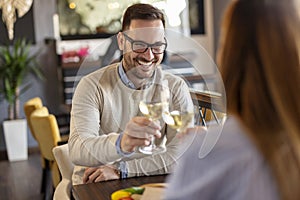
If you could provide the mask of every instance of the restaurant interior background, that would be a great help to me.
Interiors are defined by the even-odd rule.
[[[165,6],[165,9],[169,9],[173,6],[186,4],[183,0],[183,4],[179,4],[180,0],[167,0],[163,1],[153,0],[146,1],[130,0],[115,1],[107,0],[100,0],[96,1],[92,0],[72,0],[76,2],[78,7],[84,7],[78,13],[85,13],[89,9],[93,19],[105,17],[103,25],[95,24],[86,17],[83,23],[90,24],[88,28],[83,28],[74,34],[74,30],[68,28],[65,24],[72,24],[71,20],[76,19],[70,16],[64,25],[63,24],[63,17],[56,15],[61,7],[57,6],[67,0],[34,0],[33,6],[31,12],[31,21],[32,25],[31,33],[24,34],[31,34],[34,39],[33,52],[40,51],[38,59],[45,75],[46,81],[40,81],[33,77],[27,77],[26,82],[31,82],[32,87],[22,95],[20,101],[22,106],[29,99],[38,96],[43,100],[43,104],[47,106],[51,113],[56,114],[67,112],[64,103],[62,91],[62,83],[59,74],[59,56],[56,54],[62,54],[64,50],[78,47],[83,44],[87,45],[91,45],[97,41],[106,40],[109,36],[117,31],[121,21],[109,19],[116,19],[122,16],[121,10],[133,2],[149,2],[156,3],[157,6]],[[187,6],[183,11],[181,6],[179,9],[181,13],[181,26],[175,21],[169,21],[172,17],[168,18],[168,27],[181,32],[203,46],[214,60],[216,51],[220,29],[219,27],[221,18],[223,11],[230,0],[203,0],[204,22],[204,33],[197,26],[198,19],[194,19],[196,15],[192,9],[197,7],[192,6],[189,11]],[[0,120],[1,124],[0,133],[0,152],[6,151],[5,142],[3,134],[2,122],[7,118],[7,102],[1,100],[0,105]],[[19,35],[18,31],[27,31],[31,28],[25,24],[19,24],[15,31],[15,38]],[[36,148],[37,144],[28,130],[28,144],[29,148]],[[6,34],[6,30],[0,21],[0,35]],[[186,0],[187,5],[197,3],[198,0]],[[25,118],[25,114],[21,108],[21,116]],[[105,3],[108,9],[101,9]],[[105,49],[99,54],[105,54]],[[98,30],[97,33],[90,30]],[[165,3],[170,3],[167,7]],[[77,35],[80,31],[81,36]],[[120,5],[116,2],[122,2]],[[96,39],[94,37],[103,37]],[[59,28],[59,24],[63,25]]]

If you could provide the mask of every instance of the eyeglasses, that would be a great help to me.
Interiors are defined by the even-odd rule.
[[[123,33],[123,34],[127,40],[131,43],[131,48],[133,52],[138,53],[142,53],[146,52],[148,48],[151,48],[152,53],[155,54],[163,54],[167,47],[167,42],[165,38],[164,37],[165,43],[161,42],[157,42],[153,44],[150,44],[143,41],[137,40],[135,40],[129,37],[127,34]]]

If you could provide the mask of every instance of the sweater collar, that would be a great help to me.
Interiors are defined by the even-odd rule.
[[[137,88],[133,83],[133,82],[128,79],[128,77],[125,72],[123,66],[121,61],[118,67],[118,73],[122,82],[128,87],[132,89],[139,89],[141,88]],[[144,85],[143,86],[144,89],[150,87],[153,83],[154,78],[156,73],[156,69],[155,71],[149,82],[148,82]]]

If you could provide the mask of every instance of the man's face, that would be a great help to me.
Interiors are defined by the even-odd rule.
[[[166,43],[164,36],[164,28],[161,20],[132,20],[129,29],[118,35],[119,41],[119,46],[122,51],[123,49],[123,65],[128,77],[132,81],[137,80],[137,79],[141,80],[149,78],[153,75],[155,69],[161,62],[163,58],[163,53],[157,53],[154,48],[162,44]],[[139,50],[139,43],[135,41],[141,41],[141,44],[148,44],[152,45],[156,44],[158,45],[152,46],[154,50],[147,48],[144,53],[143,50]]]

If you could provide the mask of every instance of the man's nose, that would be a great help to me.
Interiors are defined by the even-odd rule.
[[[151,47],[148,47],[146,51],[145,50],[144,55],[148,60],[152,60],[154,57],[154,55],[152,51]]]

